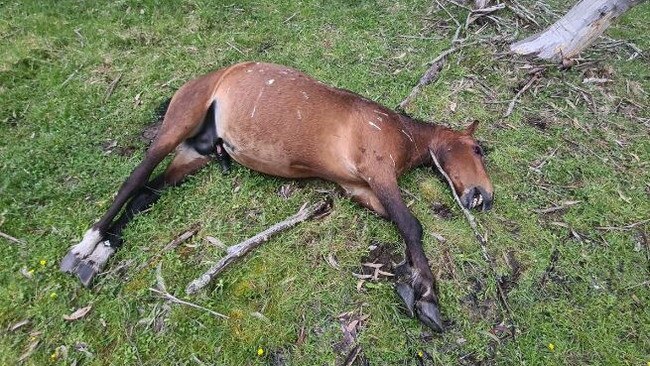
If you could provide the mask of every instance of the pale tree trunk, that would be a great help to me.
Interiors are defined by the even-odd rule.
[[[587,47],[617,18],[629,9],[646,0],[580,0],[569,12],[543,32],[534,35],[511,45],[511,51],[518,54],[527,55],[534,55],[542,59],[557,62],[561,62],[574,57]]]

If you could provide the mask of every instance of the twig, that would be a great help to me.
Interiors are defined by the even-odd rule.
[[[195,235],[199,231],[201,227],[200,223],[195,223],[187,230],[172,240],[161,250],[157,254],[152,257],[146,262],[139,266],[135,271],[136,274],[147,267],[152,263],[160,258],[165,253],[171,251],[179,245]]]
[[[644,286],[649,285],[650,285],[650,280],[648,280],[641,283],[630,286],[627,288],[626,289],[626,290],[630,290],[635,288]]]
[[[454,22],[459,28],[461,25],[454,15],[451,14],[444,5],[443,5],[437,0],[434,1],[447,13],[447,14]]]
[[[247,55],[242,51],[237,47],[237,46],[232,43],[228,41],[224,42],[233,49],[243,55]]]
[[[461,5],[453,1],[447,0],[457,6],[463,7],[469,10],[465,23],[461,24],[438,0],[434,0],[451,18],[457,26],[457,28],[451,42],[451,47],[441,53],[430,62],[431,66],[426,71],[417,84],[410,93],[399,105],[399,109],[406,110],[412,101],[420,92],[423,87],[434,82],[445,64],[446,59],[448,55],[461,49],[461,48],[479,43],[480,42],[473,42],[463,43],[467,38],[460,38],[462,32],[467,33],[468,27],[481,17],[492,13],[505,7],[504,5],[500,4],[487,8],[473,10],[467,7]]]
[[[509,8],[514,12],[516,16],[527,22],[535,24],[536,27],[540,27],[539,23],[536,21],[532,13],[520,4],[515,0],[509,0],[507,4],[508,8]]]
[[[595,227],[595,229],[600,230],[627,230],[632,229],[645,223],[650,222],[650,219],[647,219],[640,221],[626,225],[617,227],[613,226],[603,226]]]
[[[446,50],[441,53],[432,61],[431,60],[431,65],[420,79],[418,83],[412,90],[408,96],[398,105],[403,111],[409,106],[412,101],[420,92],[423,87],[435,81],[437,78],[445,62],[448,55],[458,50],[460,48],[453,46]]]
[[[577,204],[581,202],[582,201],[577,200],[575,201],[567,201],[563,202],[559,205],[554,206],[542,209],[534,209],[533,211],[537,213],[544,214],[552,213],[558,211],[565,209],[569,207]]]
[[[461,4],[453,0],[445,0],[448,2],[458,7],[460,7],[471,12],[473,9],[468,6]]]
[[[149,290],[159,295],[167,300],[175,303],[184,305],[209,312],[211,314],[224,319],[228,319],[231,317],[214,311],[196,304],[179,299],[167,292],[154,288],[149,288]]]
[[[285,24],[287,23],[292,19],[299,13],[295,12],[294,13],[284,20],[283,23]]]
[[[103,99],[103,103],[106,103],[114,91],[122,76],[122,74],[119,74],[109,85],[106,91]]]
[[[538,81],[540,77],[539,73],[534,73],[530,78],[528,82],[520,89],[512,100],[511,100],[506,112],[505,112],[503,116],[504,118],[509,116],[513,111],[515,106],[515,104],[522,94],[531,87],[534,82]]]
[[[66,84],[72,80],[79,70],[80,69],[76,69],[60,84],[60,87],[62,87],[66,85]]]
[[[323,215],[328,213],[331,207],[331,203],[326,201],[322,201],[308,207],[303,206],[299,212],[283,221],[278,223],[258,234],[238,244],[232,246],[227,249],[227,254],[216,264],[199,277],[191,282],[186,288],[186,294],[192,294],[204,287],[221,272],[234,261],[240,258],[263,243],[269,240],[271,236],[294,226],[299,223],[318,215]]]
[[[434,153],[430,150],[430,154],[436,167],[446,180],[451,190],[456,203],[457,203],[461,210],[464,214],[480,245],[482,252],[484,258],[488,264],[495,279],[495,282],[498,294],[504,307],[513,321],[514,321],[513,313],[507,301],[505,293],[498,280],[497,273],[493,266],[494,262],[489,255],[486,247],[487,243],[487,238],[479,232],[478,226],[474,217],[463,205],[460,198],[456,192],[452,181],[448,174],[444,171]]]
[[[25,243],[21,240],[9,235],[5,233],[0,231],[0,237],[4,238],[12,242],[19,244],[23,244]]]

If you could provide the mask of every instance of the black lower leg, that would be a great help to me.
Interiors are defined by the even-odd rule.
[[[116,249],[120,247],[123,241],[122,236],[122,231],[131,220],[139,213],[147,209],[160,198],[162,191],[165,188],[164,175],[159,175],[137,191],[129,202],[121,215],[111,226],[107,231],[106,236],[110,243],[110,246]]]

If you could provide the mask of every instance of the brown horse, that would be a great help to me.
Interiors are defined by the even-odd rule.
[[[358,203],[395,223],[406,244],[405,261],[395,270],[398,277],[396,288],[411,317],[417,315],[422,322],[440,332],[443,328],[434,287],[435,280],[422,247],[422,227],[401,198],[397,178],[407,170],[422,165],[432,165],[431,153],[435,154],[441,165],[451,178],[455,190],[467,208],[490,209],[494,191],[485,170],[483,153],[472,136],[477,125],[473,123],[463,131],[454,131],[445,127],[422,123],[393,111],[349,91],[330,87],[288,67],[265,63],[247,62],[221,69],[188,82],[177,91],[171,100],[160,131],[141,162],[122,185],[114,201],[103,217],[86,232],[81,242],[73,247],[61,262],[61,270],[77,274],[83,284],[88,286],[122,242],[121,235],[124,228],[133,217],[156,201],[163,188],[175,185],[213,160],[215,155],[225,164],[230,157],[244,166],[263,173],[290,178],[317,177],[337,183]],[[154,168],[175,149],[175,157],[163,174],[147,182]],[[113,221],[126,203],[126,208],[118,219]]]

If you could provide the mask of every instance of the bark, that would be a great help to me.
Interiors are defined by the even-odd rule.
[[[573,58],[589,45],[606,30],[613,21],[632,7],[646,0],[580,0],[569,12],[543,32],[534,35],[511,45],[511,51],[518,54],[527,55],[534,55],[542,59],[558,62]]]

